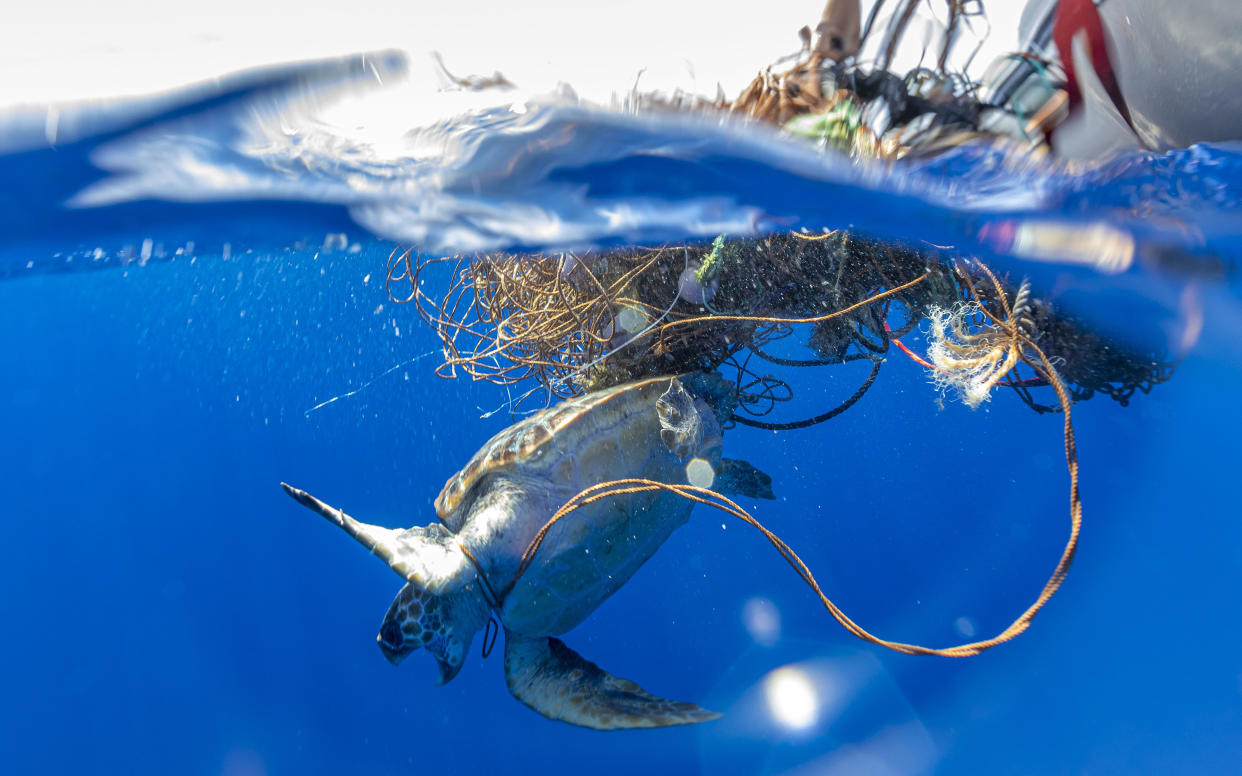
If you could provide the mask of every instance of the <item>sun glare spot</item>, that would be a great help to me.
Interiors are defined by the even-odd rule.
[[[787,666],[778,669],[769,674],[764,681],[764,694],[770,710],[776,721],[788,728],[795,730],[802,730],[815,724],[819,715],[819,701],[813,683],[804,672],[796,668]]]
[[[751,637],[757,644],[767,647],[773,646],[779,639],[781,628],[781,621],[780,612],[769,599],[758,597],[754,597],[747,600],[743,607],[742,614],[742,622]]]
[[[619,327],[623,330],[630,333],[636,333],[642,331],[649,323],[649,317],[642,311],[631,307],[627,307],[616,316],[616,321]]]
[[[710,462],[701,458],[693,458],[686,464],[686,474],[688,483],[693,486],[708,489],[712,486],[715,476],[715,472]]]

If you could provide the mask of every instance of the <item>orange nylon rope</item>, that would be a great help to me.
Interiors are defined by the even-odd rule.
[[[541,528],[524,553],[515,576],[501,594],[507,594],[529,567],[551,527],[582,506],[610,497],[663,490],[728,513],[758,530],[772,545],[815,593],[833,618],[848,631],[860,639],[904,654],[949,657],[970,657],[1015,638],[1027,629],[1035,616],[1059,589],[1075,557],[1082,521],[1082,509],[1079,493],[1078,460],[1071,416],[1070,397],[1045,354],[1029,338],[1024,340],[1037,356],[1045,376],[1054,387],[1064,412],[1065,453],[1070,481],[1070,535],[1056,567],[1035,601],[1004,630],[992,638],[945,648],[934,648],[883,639],[863,629],[826,596],[810,570],[793,549],[732,500],[714,491],[689,485],[677,485],[639,478],[621,479],[597,484],[581,491],[560,508]]]
[[[933,270],[929,269],[920,276],[910,281],[874,295],[847,307],[823,315],[800,318],[781,318],[766,316],[740,315],[707,315],[691,317],[668,322],[659,327],[656,331],[661,334],[669,329],[694,323],[733,321],[778,323],[786,325],[816,323],[847,315],[855,310],[899,293],[918,284],[931,275]]]

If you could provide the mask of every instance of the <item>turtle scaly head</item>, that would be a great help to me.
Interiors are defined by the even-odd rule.
[[[439,673],[438,684],[446,684],[459,672],[474,635],[486,621],[488,607],[480,593],[477,581],[463,585],[455,591],[444,590],[438,594],[431,592],[414,580],[404,586],[390,606],[380,628],[377,640],[380,649],[389,661],[397,665],[407,656],[420,648],[425,648],[435,657]]]
[[[388,564],[406,583],[388,610],[377,638],[381,651],[394,666],[419,648],[426,648],[436,659],[439,670],[439,684],[444,684],[458,673],[474,635],[486,623],[490,609],[475,567],[457,542],[456,536],[441,524],[398,530],[362,523],[305,492],[281,483],[286,492],[297,501],[339,527]]]

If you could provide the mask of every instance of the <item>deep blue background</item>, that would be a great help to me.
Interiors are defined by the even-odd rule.
[[[202,115],[192,147],[229,168],[247,124],[295,74],[223,83],[71,143],[0,157],[0,332],[0,591],[0,773],[216,775],[498,773],[1133,774],[1232,773],[1242,761],[1242,531],[1236,499],[1242,316],[1230,262],[1237,260],[1242,173],[1236,146],[1137,156],[1073,175],[1058,167],[1012,171],[986,147],[967,147],[925,167],[921,183],[891,169],[879,194],[837,190],[762,160],[802,154],[718,127],[712,136],[737,157],[650,155],[675,127],[625,120],[622,134],[592,134],[618,116],[569,111],[585,159],[623,153],[620,163],[555,166],[565,148],[476,126],[483,140],[542,163],[549,179],[663,210],[694,194],[780,205],[815,228],[860,223],[908,237],[970,232],[989,191],[1054,190],[1043,202],[1064,219],[1117,219],[1147,238],[1134,271],[1115,278],[1026,266],[1040,288],[1107,329],[1175,341],[1202,301],[1204,334],[1172,380],[1125,409],[1102,397],[1075,407],[1086,521],[1077,562],[1063,589],[1020,639],[970,660],[898,656],[858,642],[836,625],[759,535],[702,507],[638,575],[565,641],[592,661],[663,696],[698,702],[727,716],[693,728],[602,734],[544,720],[505,691],[500,651],[481,661],[476,642],[463,673],[440,689],[426,654],[394,670],[375,647],[375,632],[400,580],[350,540],[285,497],[276,483],[287,479],[365,520],[398,526],[434,521],[431,503],[445,479],[506,422],[499,388],[434,376],[436,341],[410,310],[390,303],[380,283],[390,246],[360,233],[346,210],[351,197],[304,202],[124,203],[105,209],[65,210],[63,201],[105,175],[91,161],[99,146],[155,123]],[[894,352],[871,392],[852,410],[814,429],[779,434],[739,428],[726,435],[726,451],[773,474],[779,501],[745,505],[803,555],[828,593],[862,625],[887,638],[943,646],[997,633],[1031,602],[1054,565],[1069,529],[1060,417],[1036,415],[1005,391],[977,412],[938,398],[922,369]],[[765,676],[792,664],[817,682],[819,723],[796,733],[776,724],[764,697]],[[813,416],[852,393],[867,370],[857,364],[792,375],[799,394],[783,419]],[[780,636],[769,646],[752,639],[741,613],[760,598],[780,612]],[[493,179],[496,208],[530,197],[527,180]],[[261,184],[269,176],[296,192],[299,181],[287,167],[246,157]],[[353,169],[345,158],[303,168],[341,185]],[[191,239],[197,247],[174,260],[137,261],[145,239],[168,256]],[[358,252],[316,250],[326,234],[345,231]],[[400,189],[409,180],[386,166],[374,172]],[[144,159],[149,170],[177,172],[158,154]],[[494,154],[476,159],[490,175]]]
[[[459,678],[435,689],[430,658],[419,654],[396,670],[378,653],[373,636],[400,580],[348,539],[283,496],[276,483],[286,479],[365,519],[390,525],[432,522],[431,502],[443,482],[505,419],[478,417],[504,400],[498,388],[435,378],[432,357],[380,378],[361,392],[306,415],[304,411],[436,346],[409,310],[390,304],[380,283],[387,246],[364,240],[360,254],[288,251],[9,280],[0,284],[0,488],[5,534],[0,550],[0,677],[0,760],[6,773],[279,774],[515,772],[670,773],[1227,773],[1242,761],[1242,526],[1236,501],[1240,364],[1230,347],[1201,345],[1168,383],[1124,409],[1101,397],[1075,407],[1086,521],[1078,560],[1063,590],[1020,639],[977,658],[956,660],[899,656],[862,644],[840,629],[757,534],[702,507],[635,579],[565,640],[589,659],[664,696],[696,701],[727,715],[693,728],[602,734],[547,721],[515,702],[504,689],[501,652],[480,661],[477,641]],[[1059,417],[1036,415],[1005,392],[976,412],[952,402],[940,411],[922,368],[894,354],[871,393],[851,411],[813,430],[776,434],[739,428],[726,436],[726,451],[773,473],[779,501],[747,505],[803,555],[831,596],[862,624],[883,636],[941,646],[965,640],[954,622],[968,616],[982,636],[999,630],[1031,601],[1050,572],[1069,526]],[[760,685],[767,672],[792,662],[823,678],[821,723],[810,732],[783,732],[768,716]],[[797,376],[803,389],[789,417],[813,414],[852,392],[865,369],[857,365]],[[781,636],[771,648],[753,642],[740,616],[751,597],[769,598],[781,613]],[[1223,343],[1233,322],[1208,319]]]

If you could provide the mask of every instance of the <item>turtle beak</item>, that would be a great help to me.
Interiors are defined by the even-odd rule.
[[[436,658],[437,667],[439,672],[438,677],[437,686],[441,686],[452,680],[460,671],[464,662],[455,666],[443,660]]]
[[[384,657],[394,666],[398,666],[413,650],[404,643],[404,639],[399,625],[394,620],[386,619],[377,637],[377,643]]]

